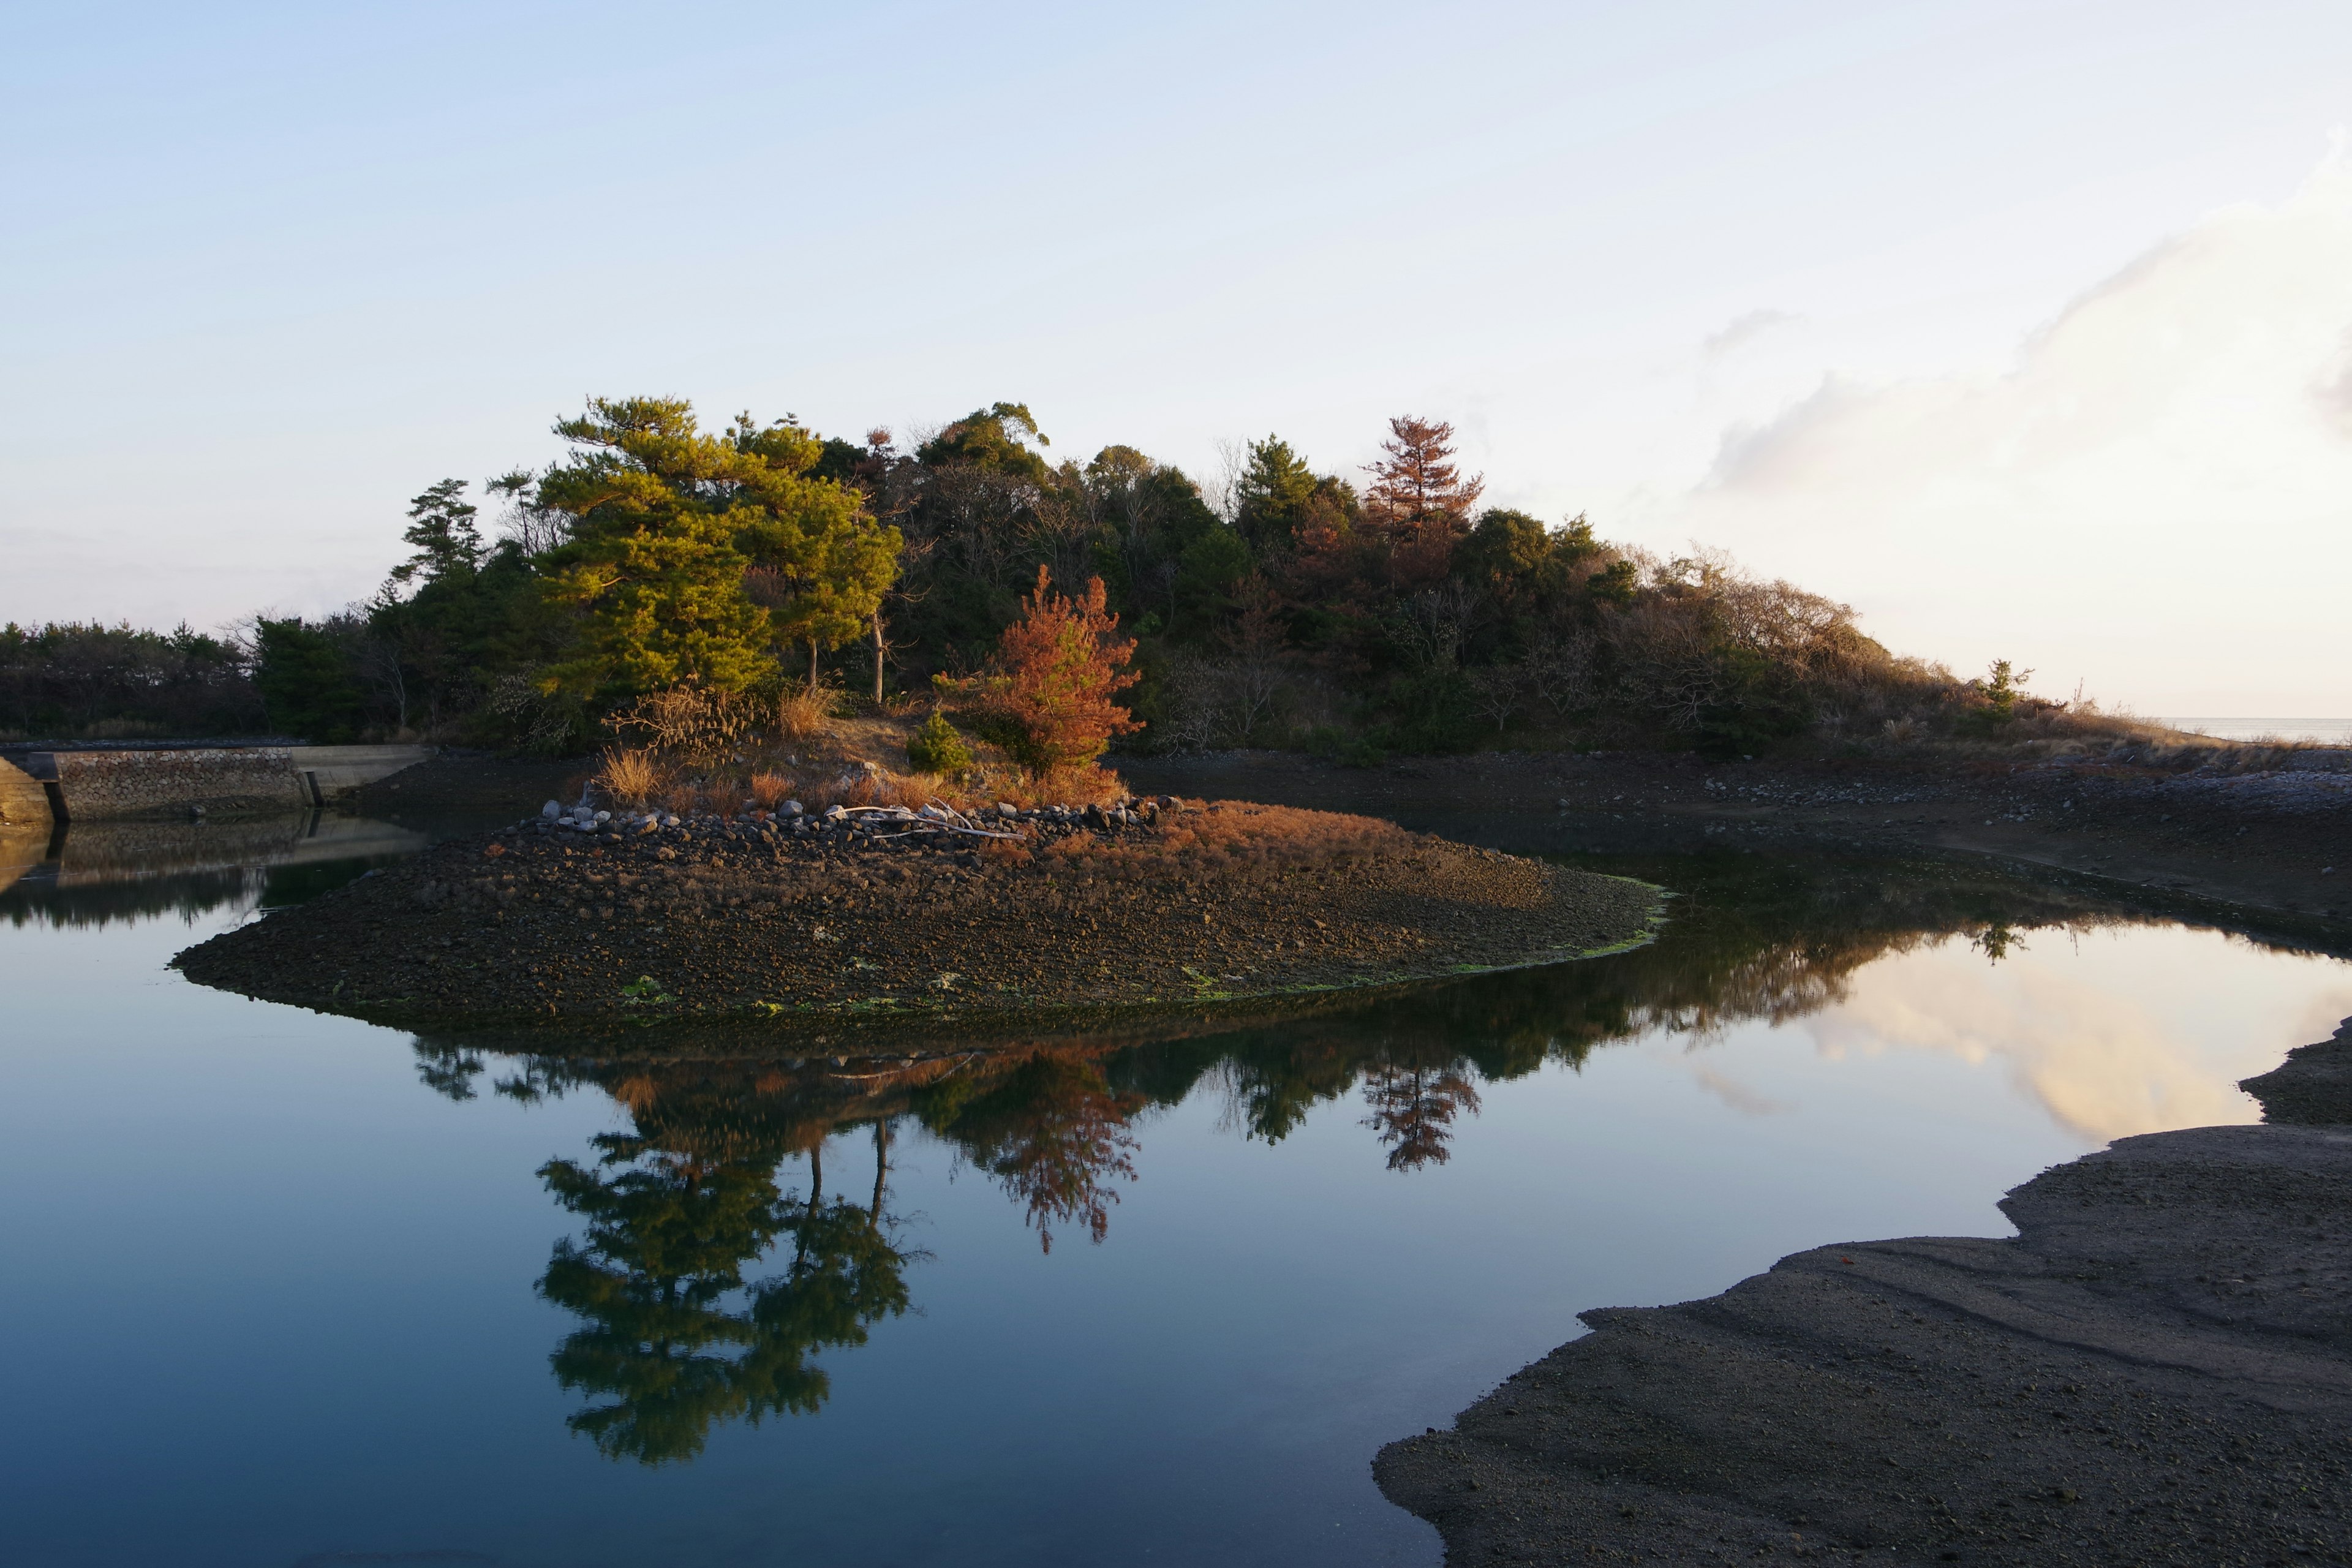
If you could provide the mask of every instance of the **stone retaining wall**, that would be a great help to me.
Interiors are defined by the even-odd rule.
[[[47,793],[40,782],[5,760],[0,758],[0,826],[20,829],[37,828],[46,831],[52,823],[52,814]]]
[[[79,821],[188,814],[193,807],[223,814],[296,811],[311,804],[306,784],[292,762],[292,747],[246,748],[37,752],[32,760],[37,767],[47,758],[59,784],[68,819]]]

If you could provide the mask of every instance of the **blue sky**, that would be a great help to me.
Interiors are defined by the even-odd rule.
[[[2008,4],[1202,6],[1182,7],[17,6],[0,68],[5,211],[0,618],[223,622],[262,606],[316,612],[366,594],[396,554],[404,500],[444,474],[476,479],[554,455],[549,423],[592,394],[684,394],[711,415],[790,413],[839,434],[940,423],[996,397],[1027,401],[1063,456],[1124,441],[1213,479],[1221,443],[1277,430],[1329,469],[1363,462],[1391,413],[1451,418],[1494,498],[1664,552],[1696,538],[1856,605],[1882,641],[1969,669],[2001,656],[2147,712],[2352,713],[2352,669],[2336,650],[2352,530],[2352,206],[2329,132],[2352,119],[2352,6]]]

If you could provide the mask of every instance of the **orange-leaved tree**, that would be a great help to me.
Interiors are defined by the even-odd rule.
[[[1038,777],[1092,763],[1105,752],[1111,738],[1143,728],[1114,697],[1140,679],[1124,670],[1136,647],[1132,640],[1112,641],[1118,618],[1107,611],[1105,584],[1095,576],[1079,597],[1051,593],[1048,568],[1040,565],[1034,593],[1022,600],[1022,615],[1001,634],[994,668],[984,688],[990,716],[1001,720],[1007,749]]]

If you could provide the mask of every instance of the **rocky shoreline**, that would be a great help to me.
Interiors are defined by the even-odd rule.
[[[257,997],[388,1022],[506,1025],[531,1020],[914,1019],[950,1022],[1088,1009],[1240,1003],[1565,960],[1645,940],[1662,910],[1660,891],[1645,885],[1419,836],[1378,820],[1289,808],[1162,797],[1046,808],[755,810],[727,817],[550,813],[493,832],[457,837],[343,889],[201,943],[174,961],[194,981]]]
[[[1452,1562],[1715,1563],[1759,1556],[1927,1564],[2280,1564],[2352,1562],[2352,1019],[2336,1035],[2242,1086],[2263,1101],[2267,1122],[2134,1137],[2034,1178],[2003,1200],[2016,1239],[1923,1238],[1840,1245],[1795,1255],[1706,1301],[1581,1314],[1593,1331],[1524,1369],[1442,1431],[1389,1445],[1374,1465],[1383,1492],[1439,1527]]]

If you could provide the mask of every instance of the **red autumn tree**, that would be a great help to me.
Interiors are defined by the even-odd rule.
[[[1373,479],[1364,500],[1367,516],[1390,542],[1392,576],[1399,585],[1415,585],[1444,575],[1454,545],[1468,531],[1470,510],[1484,491],[1483,475],[1463,479],[1454,462],[1451,423],[1400,416],[1390,421],[1391,436],[1381,444],[1386,457],[1366,468]]]
[[[1093,763],[1106,750],[1110,738],[1143,728],[1113,697],[1140,679],[1123,670],[1136,649],[1133,640],[1113,641],[1118,618],[1106,610],[1106,589],[1100,577],[1092,578],[1079,598],[1050,593],[1048,568],[1040,565],[1034,593],[1022,601],[1022,616],[1003,631],[997,653],[997,671],[988,684],[989,706],[1013,731],[1008,747],[1033,773],[1041,775]]]

